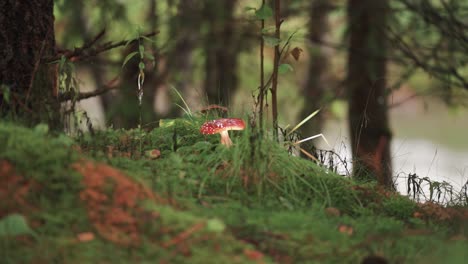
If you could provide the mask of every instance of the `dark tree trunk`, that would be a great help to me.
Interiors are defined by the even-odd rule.
[[[239,33],[235,31],[234,14],[234,8],[237,2],[236,0],[210,0],[205,3],[205,17],[207,20],[209,30],[205,45],[205,54],[206,58],[205,65],[205,90],[207,94],[208,103],[229,106],[231,98],[235,91],[238,83],[237,72],[237,59],[240,47]]]
[[[330,83],[327,79],[328,65],[329,64],[326,52],[326,48],[318,43],[324,40],[325,35],[328,31],[328,15],[331,8],[328,0],[312,0],[309,9],[308,38],[310,47],[309,52],[310,53],[309,64],[307,74],[307,80],[303,88],[302,93],[305,103],[300,115],[301,119],[305,118],[313,112],[323,107],[323,98],[325,87]],[[322,131],[323,117],[322,113],[320,113],[312,118],[301,127],[303,137],[307,137],[315,135]]]
[[[171,27],[171,35],[177,38],[174,46],[171,50],[167,62],[170,74],[170,78],[169,80],[178,91],[186,100],[189,96],[189,88],[194,82],[193,75],[195,64],[193,52],[197,46],[200,36],[202,6],[199,1],[187,0],[181,0],[178,5],[178,15],[172,18]],[[175,116],[180,115],[181,111],[179,107],[172,103],[171,108],[169,112],[169,116]],[[180,100],[180,98],[172,98],[176,101]]]
[[[391,134],[388,122],[387,107],[385,90],[386,84],[386,46],[385,29],[388,4],[387,0],[348,0],[348,15],[350,40],[347,83],[349,103],[349,124],[353,158],[353,175],[359,179],[377,179],[380,184],[388,188],[393,187],[390,150]]]
[[[0,82],[2,86],[0,100],[0,115],[19,118],[25,121],[29,126],[42,122],[48,123],[52,129],[61,129],[60,114],[60,105],[57,99],[57,65],[49,63],[45,60],[55,55],[55,46],[53,6],[53,0],[36,0],[24,1],[2,0],[0,4],[0,50]],[[5,98],[6,94],[10,95],[9,101]]]

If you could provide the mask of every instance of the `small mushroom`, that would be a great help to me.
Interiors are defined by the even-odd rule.
[[[221,144],[225,145],[228,147],[232,145],[232,142],[228,134],[228,130],[242,130],[245,128],[245,124],[243,120],[238,118],[224,118],[205,122],[200,129],[201,134],[214,134],[219,133],[221,136]]]
[[[222,106],[216,105],[210,105],[206,107],[202,109],[201,108],[201,113],[206,114],[210,113],[215,113],[219,116],[224,118],[228,111],[228,109],[227,108]]]

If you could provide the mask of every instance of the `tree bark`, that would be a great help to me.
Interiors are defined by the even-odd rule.
[[[349,101],[349,126],[353,157],[353,174],[356,178],[365,180],[372,179],[377,179],[378,183],[388,188],[393,187],[390,151],[391,134],[388,122],[387,105],[385,89],[386,85],[386,45],[385,28],[388,9],[388,0],[348,0],[348,16],[350,40],[348,59],[347,89]]]
[[[307,79],[303,87],[302,93],[305,103],[300,114],[301,119],[305,118],[313,112],[323,107],[323,97],[325,88],[329,82],[327,76],[329,62],[326,52],[326,48],[316,43],[323,41],[325,36],[329,29],[328,20],[328,15],[331,10],[328,0],[312,0],[309,9],[308,38],[310,47],[309,52],[310,53],[309,64],[307,72]],[[323,119],[323,114],[319,113],[301,127],[302,136],[307,137],[315,135],[320,133],[322,129]]]
[[[0,82],[2,86],[0,100],[0,116],[18,118],[24,121],[30,126],[41,122],[47,122],[52,130],[61,128],[60,112],[60,105],[57,99],[57,65],[45,60],[55,55],[55,38],[53,8],[54,4],[53,0],[35,0],[25,1],[3,0],[0,4],[0,9],[4,10],[0,14]]]

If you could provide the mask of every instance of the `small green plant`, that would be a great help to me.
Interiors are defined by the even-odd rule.
[[[134,39],[130,40],[126,43],[125,47],[131,43],[137,41],[138,43],[137,48],[138,46],[138,51],[134,51],[128,54],[125,58],[122,64],[122,69],[126,65],[128,61],[129,61],[136,56],[138,56],[139,60],[138,66],[139,70],[137,81],[137,96],[139,104],[139,127],[143,126],[142,125],[142,115],[141,111],[142,101],[144,93],[143,90],[143,86],[145,79],[145,71],[146,67],[145,60],[149,60],[154,68],[156,61],[154,56],[149,52],[145,50],[144,41],[154,42],[155,41],[145,36],[140,34],[140,29],[137,29],[137,35]]]
[[[408,173],[406,183],[407,191],[407,195],[416,201],[422,201],[435,202],[440,204],[457,205],[468,205],[468,192],[467,190],[468,182],[463,186],[461,187],[459,191],[455,190],[453,186],[447,182],[443,181],[441,182],[432,180],[427,177],[420,177],[414,173]]]
[[[293,67],[289,64],[283,63],[284,59],[289,55],[289,50],[292,38],[293,38],[297,31],[293,32],[287,39],[281,39],[281,25],[283,21],[280,17],[281,9],[279,0],[273,1],[273,9],[263,0],[259,9],[247,6],[246,11],[254,10],[255,19],[260,21],[261,24],[260,31],[261,36],[260,41],[260,83],[257,96],[254,100],[255,110],[254,117],[259,119],[254,121],[259,123],[260,131],[263,134],[263,122],[264,110],[268,104],[267,99],[268,91],[270,92],[271,98],[272,124],[273,124],[272,129],[273,138],[277,141],[279,140],[278,135],[279,126],[278,121],[278,101],[277,97],[278,83],[278,75],[286,73],[293,70]],[[273,68],[272,72],[268,80],[265,82],[264,54],[265,46],[270,46],[274,49]],[[265,27],[265,23],[269,18],[273,18],[274,26],[272,27]],[[300,56],[293,56],[297,60]],[[282,48],[279,46],[283,42]]]

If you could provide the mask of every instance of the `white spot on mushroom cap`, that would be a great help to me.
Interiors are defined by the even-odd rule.
[[[245,124],[243,120],[238,118],[221,118],[223,119],[219,119],[205,122],[201,127],[199,131],[203,134],[214,134],[229,130],[242,130],[245,128]]]

